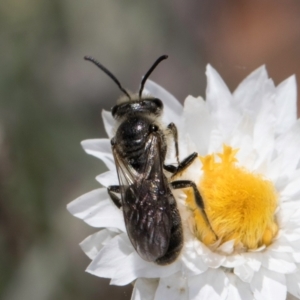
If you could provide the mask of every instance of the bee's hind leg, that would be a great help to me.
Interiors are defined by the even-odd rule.
[[[121,199],[116,195],[114,194],[116,193],[120,194],[121,190],[121,186],[116,185],[112,185],[107,188],[108,193],[111,199],[118,208],[121,208],[122,206]]]
[[[169,172],[172,173],[172,177],[173,177],[177,174],[181,172],[193,163],[193,162],[198,156],[199,155],[195,152],[194,152],[179,163],[177,167],[172,165],[164,165],[164,169]]]
[[[193,190],[195,201],[198,207],[202,210],[204,210],[205,209],[203,200],[201,195],[196,185],[193,181],[185,180],[179,180],[171,182],[171,185],[174,190],[175,189],[192,188]]]
[[[203,199],[196,185],[193,181],[185,180],[178,180],[170,183],[173,189],[180,189],[187,188],[191,188],[193,189],[194,197],[196,204],[199,208],[202,214],[203,218],[207,225],[215,235],[216,237],[216,235],[213,230],[208,219],[207,215],[205,211],[205,207]]]

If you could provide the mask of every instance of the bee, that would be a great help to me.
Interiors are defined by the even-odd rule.
[[[163,112],[163,104],[160,99],[149,96],[142,96],[145,82],[159,63],[168,57],[164,55],[157,59],[142,79],[138,94],[130,95],[122,86],[115,76],[107,69],[92,57],[86,56],[85,59],[95,64],[114,81],[125,95],[117,103],[111,110],[112,116],[117,122],[116,134],[111,140],[112,151],[116,166],[119,184],[107,188],[109,196],[117,207],[122,209],[127,232],[132,245],[142,259],[161,265],[169,264],[176,260],[180,253],[183,246],[183,233],[180,215],[177,206],[176,201],[172,193],[172,189],[180,189],[189,187],[193,189],[196,202],[204,209],[203,200],[194,182],[186,180],[172,181],[170,178],[181,172],[191,164],[197,156],[197,153],[192,153],[180,163],[179,158],[177,129],[174,123],[164,126],[159,122]],[[164,164],[167,152],[167,142],[170,132],[173,137],[177,166]],[[173,175],[169,178],[165,175],[164,170]]]

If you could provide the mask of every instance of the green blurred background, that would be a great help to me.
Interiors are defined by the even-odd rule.
[[[90,138],[105,137],[100,113],[103,108],[108,109],[114,104],[120,92],[113,82],[93,65],[83,60],[83,55],[93,55],[112,71],[126,87],[133,91],[137,90],[141,77],[159,55],[168,53],[169,59],[160,65],[150,78],[166,88],[182,101],[188,94],[204,96],[206,82],[204,73],[206,64],[211,63],[221,74],[232,90],[250,72],[264,63],[276,84],[292,74],[300,74],[300,0],[246,0],[159,1],[107,0],[72,0],[0,0],[0,242],[0,298],[6,300],[86,299],[130,299],[131,286],[123,287],[110,286],[108,280],[95,277],[84,272],[89,260],[80,249],[78,243],[97,230],[70,215],[65,208],[67,203],[84,193],[99,187],[94,178],[106,169],[100,161],[85,154],[81,148],[79,141]]]

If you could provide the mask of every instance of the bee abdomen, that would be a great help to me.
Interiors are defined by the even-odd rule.
[[[172,221],[171,236],[168,249],[166,253],[161,257],[156,260],[155,262],[160,265],[166,265],[171,263],[174,262],[179,255],[183,246],[183,233],[180,215],[175,202],[172,205],[171,203]]]

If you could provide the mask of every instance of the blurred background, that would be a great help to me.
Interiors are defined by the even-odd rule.
[[[67,203],[86,192],[99,187],[94,178],[106,169],[101,161],[87,155],[81,150],[80,141],[89,138],[105,137],[100,113],[103,108],[109,110],[121,93],[113,82],[92,64],[83,60],[83,55],[93,55],[112,71],[126,88],[137,91],[142,76],[158,56],[168,53],[169,59],[161,64],[151,77],[182,101],[188,94],[205,96],[205,66],[208,62],[215,67],[225,80],[232,91],[244,77],[264,63],[276,84],[294,73],[300,77],[300,0],[273,1],[261,0],[141,1],[125,0],[51,0],[1,0],[0,5],[0,241],[0,298],[6,300],[39,300],[54,299],[59,300],[130,299],[131,286],[123,287],[109,286],[109,280],[98,278],[84,272],[89,262],[77,244],[87,236],[97,231],[69,214],[65,208]]]

